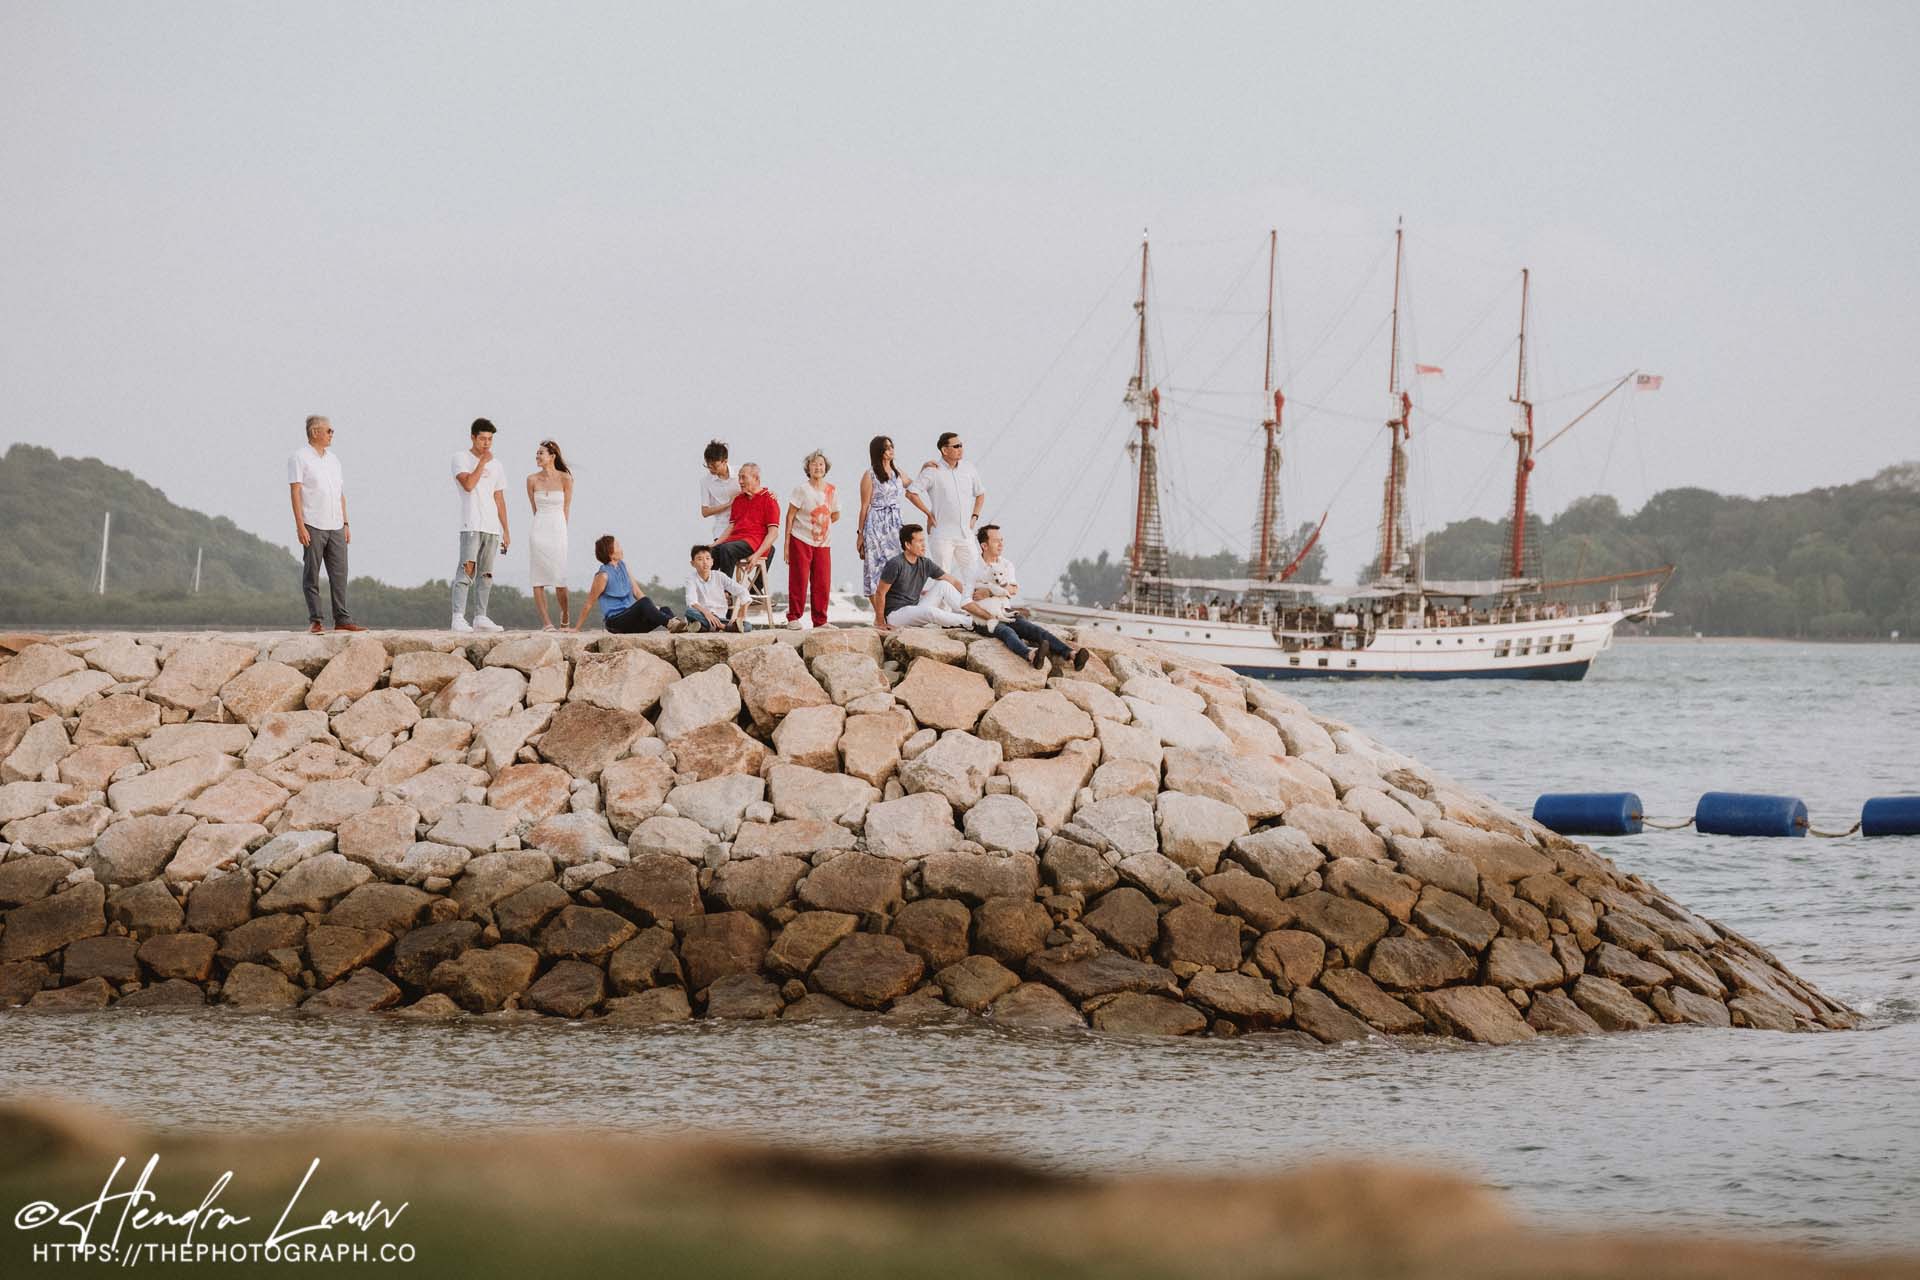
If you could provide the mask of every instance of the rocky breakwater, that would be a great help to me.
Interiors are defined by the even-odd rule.
[[[588,1019],[626,1026],[704,1018],[913,1017],[961,1010],[1009,1023],[1163,1034],[1277,1032],[1327,1041],[1432,1033],[1491,1043],[1679,1023],[1788,1030],[1849,1027],[1856,1019],[1735,932],[1692,913],[1643,880],[1267,686],[1095,632],[1079,637],[1097,655],[1083,672],[1036,673],[993,642],[956,633],[851,629],[744,636],[5,636],[0,673],[0,1003],[36,1010],[189,1007]]]

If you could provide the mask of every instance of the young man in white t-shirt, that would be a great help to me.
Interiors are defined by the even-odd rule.
[[[289,457],[287,476],[297,538],[303,549],[303,587],[313,634],[324,632],[320,609],[319,574],[324,564],[329,584],[331,611],[336,631],[358,632],[365,629],[351,619],[347,606],[348,548],[351,536],[346,514],[341,466],[337,455],[329,450],[335,430],[324,415],[306,418],[307,444]]]
[[[702,543],[692,547],[690,553],[690,571],[684,586],[686,622],[694,629],[714,632],[732,630],[744,632],[751,629],[743,614],[737,622],[729,622],[729,617],[736,602],[743,605],[751,601],[747,589],[732,577],[714,571],[711,547]]]
[[[731,526],[731,503],[741,492],[740,483],[730,474],[729,449],[724,441],[712,440],[704,449],[705,468],[699,483],[701,515],[710,519],[710,541],[715,544],[724,540]]]
[[[470,447],[453,455],[450,469],[459,494],[460,518],[460,561],[452,585],[452,630],[458,632],[503,630],[486,615],[496,554],[510,547],[503,467],[491,451],[496,429],[489,420],[476,418],[470,430]],[[470,624],[465,614],[470,591],[478,578],[478,588],[474,591],[475,615]]]

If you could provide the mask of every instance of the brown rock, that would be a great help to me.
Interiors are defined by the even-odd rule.
[[[62,976],[65,984],[75,984],[97,976],[119,985],[142,979],[137,957],[138,941],[130,937],[100,936],[75,941],[65,948],[62,961]]]
[[[314,680],[305,697],[305,707],[309,710],[324,710],[343,696],[351,702],[370,692],[387,669],[390,660],[385,644],[370,636],[357,636],[329,661]],[[286,710],[292,708],[276,706],[267,710]]]
[[[398,937],[410,930],[436,899],[423,890],[409,886],[384,883],[366,883],[352,890],[334,906],[327,916],[327,924],[385,932]],[[196,897],[204,888],[195,892]]]
[[[609,1000],[606,1005],[604,1021],[611,1026],[646,1026],[689,1020],[692,1014],[686,993],[678,987],[663,987]]]
[[[563,959],[557,963],[526,992],[526,1005],[547,1014],[572,1019],[581,1018],[601,1004],[605,994],[605,977],[595,965],[572,959]]]
[[[234,871],[203,880],[193,888],[187,900],[185,922],[188,930],[213,935],[223,934],[246,922],[252,915],[253,885],[251,876],[243,871]]]
[[[1380,1033],[1341,1007],[1329,996],[1313,988],[1301,987],[1292,992],[1293,1021],[1295,1025],[1322,1043],[1355,1042],[1380,1039]]]
[[[824,954],[842,939],[854,931],[858,921],[855,916],[838,912],[814,911],[799,913],[783,927],[768,952],[765,961],[767,968],[777,974],[795,978],[804,977]]]
[[[1335,968],[1322,973],[1318,985],[1343,1005],[1376,1029],[1394,1035],[1412,1034],[1426,1030],[1426,1019],[1405,1003],[1384,991],[1367,974],[1353,968]]]
[[[501,937],[512,942],[531,944],[542,925],[571,901],[567,892],[551,881],[540,881],[529,886],[496,903],[493,909],[493,919]]]
[[[567,772],[551,764],[519,764],[509,766],[496,774],[487,792],[487,804],[494,809],[513,814],[520,819],[537,822],[553,816],[565,810],[571,798],[571,780]]]
[[[728,909],[763,915],[791,901],[798,881],[809,871],[807,863],[796,857],[773,855],[742,860],[729,861],[716,871],[709,893]]]
[[[49,854],[29,854],[0,864],[0,906],[17,906],[44,898],[66,879],[74,870],[74,864],[65,857]]]
[[[397,1005],[402,998],[402,991],[383,975],[372,969],[363,968],[354,971],[345,980],[316,992],[307,998],[301,1006],[303,1012],[322,1014],[361,1013],[377,1011]]]
[[[1120,887],[1102,895],[1082,918],[1082,923],[1116,950],[1134,959],[1145,960],[1160,936],[1159,913],[1153,901],[1134,887]]]
[[[75,985],[37,992],[27,1002],[27,1008],[39,1012],[81,1012],[106,1008],[112,997],[112,989],[105,979],[96,977]]]
[[[1453,940],[1466,950],[1476,953],[1485,949],[1499,932],[1499,924],[1494,916],[1454,893],[1430,885],[1423,889],[1413,913],[1413,921],[1432,934]]]
[[[987,1015],[991,1020],[1009,1025],[1046,1029],[1085,1028],[1086,1019],[1059,993],[1040,983],[1028,982],[1020,985],[991,1003]]]
[[[79,793],[104,791],[114,773],[138,761],[138,754],[132,747],[100,745],[80,747],[62,759],[58,767],[60,781]],[[37,784],[10,784],[17,787]]]
[[[165,706],[191,711],[206,703],[226,683],[255,661],[255,651],[252,647],[216,641],[190,641],[179,646],[167,657],[160,674],[147,685],[146,697]]]
[[[133,817],[113,824],[96,839],[94,855],[87,862],[101,882],[114,885],[136,884],[157,878],[189,831],[195,826],[195,819],[187,815]]]
[[[1545,915],[1536,907],[1515,895],[1510,887],[1489,881],[1483,884],[1482,898],[1488,910],[1498,922],[1503,932],[1509,935],[1540,943],[1547,943],[1552,935]]]
[[[1368,969],[1369,975],[1386,988],[1397,991],[1423,991],[1471,979],[1477,970],[1474,960],[1449,938],[1392,937],[1383,939],[1374,947]]]
[[[801,856],[853,848],[856,838],[850,830],[832,822],[803,819],[795,819],[770,823],[743,822],[733,842],[732,858],[738,860],[769,856]]]
[[[1136,993],[1122,993],[1090,1006],[1091,1021],[1095,1029],[1111,1033],[1128,1034],[1188,1035],[1203,1031],[1207,1025],[1207,1017],[1189,1006],[1165,997]]]
[[[642,930],[611,954],[608,961],[608,976],[616,995],[626,995],[664,985],[676,984],[682,981],[682,970],[673,948],[674,936],[670,928],[656,925]]]
[[[1031,955],[1040,951],[1053,927],[1052,918],[1047,909],[1029,898],[990,898],[973,911],[974,946],[977,951],[1010,966],[1020,966]],[[929,960],[930,967],[945,968]]]
[[[1110,951],[1084,956],[1065,948],[1058,948],[1031,958],[1027,966],[1029,976],[1048,983],[1076,1002],[1126,991],[1144,992],[1173,990],[1174,974],[1158,965],[1140,962]]]
[[[1655,1024],[1659,1019],[1650,1009],[1619,984],[1609,979],[1592,975],[1582,975],[1575,982],[1570,993],[1574,1002],[1604,1030],[1613,1031],[1641,1029]]]
[[[374,962],[393,942],[392,935],[384,931],[335,925],[318,925],[309,929],[306,938],[306,948],[310,966],[321,982],[330,985],[351,971]]]
[[[1337,858],[1328,863],[1324,872],[1326,888],[1331,892],[1365,902],[1401,922],[1409,920],[1422,889],[1421,885],[1410,877],[1392,872],[1387,864],[1369,859]]]
[[[1263,934],[1251,950],[1251,958],[1261,971],[1277,982],[1281,990],[1289,992],[1297,988],[1311,985],[1320,974],[1324,964],[1326,945],[1318,936],[1302,930],[1282,929]]]
[[[641,712],[613,710],[574,700],[562,705],[555,713],[538,746],[540,755],[565,776],[595,778],[626,753],[636,740],[652,735],[652,727]],[[539,766],[514,766],[496,775],[495,784],[514,768],[527,769]],[[551,816],[551,812],[538,812],[537,817]],[[498,805],[489,790],[489,802]]]
[[[1651,1004],[1664,1022],[1724,1027],[1731,1026],[1731,1016],[1727,1007],[1718,1000],[1684,987],[1675,987],[1671,989],[1655,988],[1651,993]]]
[[[1484,830],[1449,821],[1442,820],[1428,823],[1428,835],[1442,841],[1447,848],[1463,855],[1473,862],[1482,882],[1508,885],[1530,876],[1554,873],[1555,869],[1553,862],[1516,837],[1499,832]]]
[[[1296,926],[1313,932],[1342,954],[1348,964],[1358,964],[1370,948],[1384,936],[1388,927],[1388,919],[1384,914],[1365,904],[1317,890],[1286,900]]]
[[[161,719],[159,706],[135,694],[112,694],[86,708],[82,713],[72,739],[73,745],[80,747],[91,745],[120,745],[134,742],[158,728]],[[0,759],[11,754],[11,748],[0,754]]]
[[[291,666],[275,661],[257,661],[219,688],[222,707],[234,718],[250,727],[257,727],[267,714],[300,709],[309,687],[308,678]]]
[[[1409,997],[1409,1002],[1423,1014],[1434,1028],[1447,1034],[1485,1044],[1506,1044],[1535,1038],[1536,1031],[1521,1019],[1513,1003],[1496,987],[1465,986],[1419,993]]]
[[[831,705],[831,699],[809,671],[796,649],[783,644],[775,643],[734,652],[728,660],[738,681],[741,699],[759,731],[769,732],[790,712],[801,707]]]
[[[1284,816],[1285,825],[1302,831],[1332,859],[1351,858],[1383,860],[1387,857],[1385,843],[1352,813],[1331,804],[1295,804],[1288,808]]]
[[[811,978],[818,989],[856,1008],[879,1009],[911,991],[920,980],[926,967],[921,958],[908,951],[899,939],[888,935],[855,933],[842,940],[816,964]]]
[[[433,990],[447,995],[469,1012],[486,1012],[504,1007],[506,1001],[526,990],[532,980],[538,964],[538,955],[531,947],[507,943],[485,950],[469,950],[436,966],[432,971],[428,985]]]
[[[781,1016],[784,1004],[779,987],[769,980],[757,974],[738,973],[721,977],[705,990],[706,1016],[718,1019],[761,1019]]]
[[[1242,960],[1239,922],[1231,916],[1222,915],[1201,904],[1185,903],[1172,909],[1160,918],[1159,960],[1167,964],[1184,962],[1220,970],[1236,970]]]
[[[1042,866],[1047,882],[1060,892],[1093,895],[1102,893],[1118,884],[1118,875],[1095,850],[1062,837],[1054,837],[1048,844],[1042,859]]]
[[[891,914],[902,900],[904,867],[901,862],[860,852],[847,852],[835,855],[814,869],[799,888],[800,901],[813,909],[865,916]]]
[[[287,790],[259,775],[246,770],[239,770],[231,773],[199,793],[184,806],[183,812],[217,823],[228,824],[264,823],[270,816],[285,806],[291,797]]]
[[[1610,979],[1630,988],[1646,988],[1666,985],[1672,981],[1672,975],[1660,966],[1640,959],[1631,953],[1610,943],[1602,942],[1589,959],[1589,969],[1600,977]]]
[[[484,911],[533,884],[553,879],[554,869],[551,859],[543,853],[526,850],[510,850],[481,854],[470,859],[452,890],[451,897],[464,913],[471,915]]]
[[[1602,1028],[1561,990],[1546,990],[1536,994],[1530,1002],[1526,1022],[1542,1035],[1581,1035],[1601,1033]]]
[[[1238,973],[1203,972],[1195,976],[1187,986],[1186,997],[1249,1028],[1269,1028],[1283,1025],[1292,1015],[1292,1002],[1275,993],[1272,983],[1267,980]]]
[[[174,933],[155,936],[140,944],[137,954],[141,962],[158,979],[178,978],[193,982],[204,982],[210,977],[218,945],[212,937],[194,933]]]
[[[688,918],[680,926],[682,938],[680,952],[690,989],[700,991],[727,974],[759,972],[768,949],[768,932],[763,924],[746,912],[730,911]]]
[[[199,985],[180,979],[169,979],[151,986],[127,993],[115,1003],[117,1008],[160,1010],[205,1007],[206,995]]]
[[[1292,918],[1270,882],[1234,866],[1203,879],[1199,886],[1214,899],[1221,910],[1239,917],[1255,927],[1264,931],[1278,928]]]
[[[906,678],[894,690],[895,697],[909,708],[920,725],[941,730],[955,729],[971,731],[984,713],[994,704],[995,698],[989,683],[982,675],[927,657],[913,659]]]
[[[928,854],[922,862],[922,882],[927,895],[943,897],[957,897],[975,905],[994,897],[1034,897],[1039,887],[1039,861],[1030,855],[991,855],[954,852]]]
[[[563,907],[539,933],[538,948],[545,957],[569,960],[596,960],[611,954],[637,935],[638,930],[632,923],[616,913],[602,908],[570,904]]]
[[[1548,949],[1536,943],[1510,938],[1500,937],[1493,940],[1486,954],[1485,967],[1485,980],[1488,985],[1508,989],[1538,990],[1558,986],[1567,978],[1560,963]]]
[[[1018,976],[995,960],[985,955],[972,955],[938,970],[934,981],[941,987],[950,1003],[973,1012],[982,1012],[995,1001],[1020,985]]]
[[[306,859],[282,876],[258,899],[257,909],[264,912],[324,910],[330,902],[371,879],[373,874],[365,866],[349,862],[337,853],[325,853]]]
[[[1288,827],[1275,827],[1244,836],[1234,842],[1229,855],[1250,871],[1273,884],[1278,895],[1284,898],[1294,893],[1306,876],[1324,866],[1325,857],[1303,832]]]
[[[615,832],[625,834],[655,813],[675,784],[675,771],[657,756],[637,756],[615,762],[605,767],[600,777],[603,811]]]
[[[223,938],[217,956],[230,965],[265,962],[273,951],[285,949],[298,949],[303,946],[307,926],[303,916],[279,914],[256,917],[228,932]]]
[[[6,912],[4,932],[0,932],[0,962],[37,959],[80,939],[101,935],[105,930],[105,889],[97,883],[83,882],[53,896],[20,906]]]
[[[728,722],[707,726],[676,738],[669,744],[680,772],[693,773],[700,781],[728,774],[759,776],[771,754],[765,745],[745,733],[735,724]]]
[[[257,963],[243,962],[234,966],[222,983],[220,1003],[243,1009],[293,1008],[298,1004],[302,993],[298,987],[277,970]]]
[[[1732,1025],[1753,1029],[1789,1032],[1799,1029],[1800,1021],[1793,1008],[1761,991],[1747,991],[1728,1000],[1727,1009]]]
[[[902,906],[888,930],[911,951],[922,958],[930,970],[939,970],[957,963],[968,954],[971,916],[966,907],[957,901],[937,898],[923,898]]]

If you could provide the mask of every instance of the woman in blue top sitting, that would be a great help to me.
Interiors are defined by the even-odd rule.
[[[672,632],[684,631],[686,623],[655,604],[644,595],[636,596],[619,542],[611,534],[599,536],[594,545],[595,555],[601,566],[592,581],[588,597],[571,629],[576,631],[598,601],[607,631],[617,633],[645,633],[663,627]]]

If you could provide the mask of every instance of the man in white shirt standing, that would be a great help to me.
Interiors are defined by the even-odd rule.
[[[740,482],[731,475],[727,443],[717,439],[708,442],[703,454],[705,468],[699,480],[701,515],[710,519],[711,545],[723,542],[731,526],[731,503],[741,492]]]
[[[470,447],[452,455],[451,474],[459,492],[461,528],[460,539],[460,563],[453,580],[451,629],[457,632],[503,630],[486,615],[495,556],[510,546],[503,468],[491,448],[497,429],[488,419],[475,419],[470,431]],[[465,615],[469,592],[478,578],[474,617],[470,624]]]
[[[319,577],[323,564],[328,578],[331,610],[335,630],[354,632],[365,630],[351,619],[347,604],[349,526],[346,517],[341,465],[337,456],[329,452],[334,430],[325,416],[309,416],[305,425],[307,444],[288,457],[288,482],[297,538],[303,549],[303,585],[310,621],[310,633],[318,634],[324,631],[320,608]]]
[[[929,518],[927,554],[951,574],[964,579],[978,559],[974,532],[987,494],[973,465],[963,460],[964,446],[957,432],[947,431],[938,437],[939,459],[924,466],[907,490],[908,499]]]

